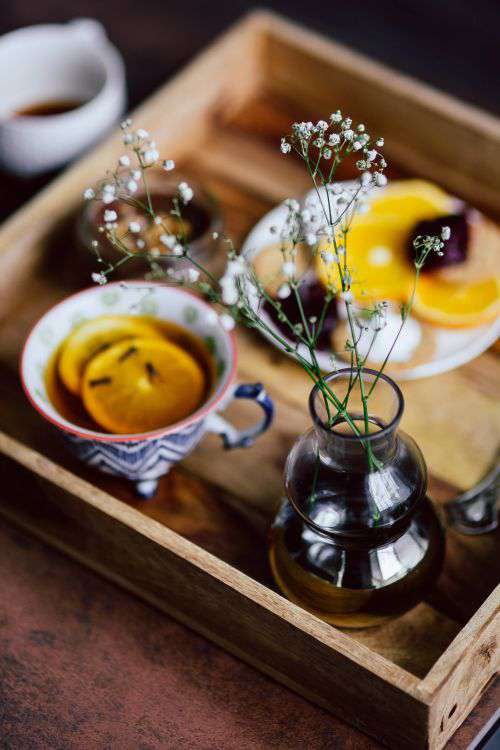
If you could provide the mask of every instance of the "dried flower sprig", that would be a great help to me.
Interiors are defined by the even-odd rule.
[[[369,389],[364,385],[363,370],[375,340],[386,321],[387,302],[378,302],[360,309],[355,303],[353,286],[359,283],[349,262],[348,235],[355,215],[369,209],[367,199],[371,190],[388,183],[384,173],[387,163],[382,153],[384,138],[371,136],[363,123],[356,124],[338,110],[326,121],[295,123],[279,145],[283,155],[295,153],[304,163],[313,185],[313,196],[301,204],[295,199],[285,200],[286,218],[281,227],[273,227],[271,231],[278,236],[282,278],[276,297],[269,292],[246,257],[236,251],[230,237],[221,236],[227,251],[227,266],[223,278],[217,279],[191,255],[181,210],[193,199],[193,189],[184,181],[179,182],[172,200],[171,214],[177,222],[173,232],[155,210],[148,185],[148,170],[156,166],[170,172],[176,167],[172,158],[161,161],[156,145],[144,129],[133,130],[130,119],[123,122],[123,141],[129,152],[120,158],[116,167],[99,185],[84,192],[85,200],[100,200],[105,206],[104,223],[100,230],[118,253],[118,259],[92,275],[94,281],[102,285],[118,267],[132,258],[143,257],[149,264],[148,277],[192,288],[205,296],[219,308],[219,321],[228,330],[238,322],[265,333],[295,359],[321,391],[331,427],[340,419],[346,422],[365,447],[370,468],[377,469],[380,464],[373,454],[370,441],[362,439],[370,432],[369,398],[387,364],[411,310],[421,269],[430,253],[442,254],[444,245],[450,234],[449,227],[443,227],[441,236],[420,236],[415,239],[415,280],[409,303],[401,307],[401,323],[393,342]],[[334,298],[344,305],[350,333],[346,346],[350,356],[352,374],[345,397],[341,400],[325,380],[317,359],[317,342]],[[298,252],[305,247],[310,248],[307,268],[319,252],[327,273],[325,296],[320,314],[311,318],[306,315],[300,292],[307,270],[299,273]],[[130,223],[124,232],[119,230],[114,204],[121,202],[134,206],[143,218]],[[338,166],[347,158],[353,158],[360,177],[348,185],[335,183]],[[350,395],[355,387],[359,388],[363,410],[363,426],[359,425],[349,412]],[[263,303],[270,305],[289,334],[285,337],[261,315]],[[368,320],[372,331],[372,340],[364,356],[358,351],[359,331]],[[144,235],[151,225],[158,225],[162,232],[159,238],[162,248],[147,248]],[[294,296],[300,322],[290,320],[283,308],[282,301]],[[93,249],[100,264],[104,264],[97,241],[93,241]],[[181,260],[183,267],[176,270],[176,262]]]

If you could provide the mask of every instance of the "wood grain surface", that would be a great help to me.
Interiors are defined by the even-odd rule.
[[[261,583],[271,585],[265,557],[252,554],[254,548],[263,549],[265,529],[281,490],[281,471],[284,457],[295,436],[309,423],[303,407],[309,386],[301,371],[251,333],[239,333],[240,379],[263,380],[279,404],[276,426],[252,451],[237,453],[231,462],[224,460],[216,439],[207,439],[182,467],[163,481],[159,498],[140,512],[149,518],[159,521]],[[0,427],[92,482],[137,510],[137,504],[121,483],[92,475],[61,455],[56,443],[48,439],[20,393],[15,372],[20,345],[33,321],[57,298],[82,284],[84,260],[79,268],[74,256],[69,263],[65,249],[71,244],[72,218],[63,210],[55,227],[46,210],[58,193],[57,189],[31,209],[31,222],[17,218],[7,227],[4,270],[11,283],[2,287],[1,358],[0,386],[3,407]],[[193,131],[186,127],[183,142],[176,144],[184,171],[195,176],[214,191],[223,204],[228,233],[241,238],[256,219],[275,201],[303,188],[303,176],[291,164],[280,168],[273,136],[296,109],[297,101],[280,102],[280,97],[250,96],[260,72],[247,67],[236,95],[229,99],[230,120],[221,120],[218,106],[202,127],[203,144],[197,151],[192,148]],[[486,469],[495,449],[491,436],[498,433],[497,358],[490,354],[456,372],[404,386],[407,407],[403,426],[421,444],[431,469],[435,500],[445,500],[458,488],[469,486]],[[383,629],[356,633],[353,643],[359,643],[361,655],[368,647],[384,661],[398,665],[395,681],[408,672],[407,688],[411,692],[415,677],[424,677],[499,579],[495,560],[495,538],[467,539],[450,536],[445,572],[432,599]],[[92,177],[102,156],[89,161],[68,193],[68,183],[60,182],[59,195],[65,195],[69,206],[77,200],[83,178]],[[221,93],[215,86],[196,107],[211,107]],[[172,123],[160,128],[159,140],[172,144]],[[238,422],[249,416],[242,406],[235,406],[229,415]],[[176,113],[176,122],[198,111],[191,106]],[[484,202],[496,207],[489,190],[485,190]],[[388,741],[390,728],[381,726],[380,737]],[[238,41],[238,54],[250,38],[242,37]],[[462,418],[462,414],[476,414],[476,420]],[[273,126],[262,133],[262,121]],[[220,81],[230,74],[220,70]],[[468,582],[464,596],[464,573]],[[156,118],[162,110],[158,102]],[[25,495],[33,497],[33,487]],[[450,173],[451,182],[459,177]]]

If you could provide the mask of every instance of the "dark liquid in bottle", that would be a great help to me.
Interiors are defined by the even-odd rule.
[[[285,500],[272,528],[270,542],[270,563],[276,582],[288,598],[331,624],[347,628],[362,628],[379,624],[406,611],[418,603],[440,572],[443,552],[442,529],[426,497],[421,502],[406,531],[398,539],[378,547],[371,546],[369,539],[358,544],[356,549],[335,544],[325,536],[316,533],[305,525]]]
[[[74,110],[81,106],[83,102],[79,100],[52,100],[48,101],[42,102],[17,110],[14,114],[15,117],[31,117],[50,116],[62,114]]]

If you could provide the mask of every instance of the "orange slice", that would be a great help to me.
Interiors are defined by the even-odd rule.
[[[146,432],[167,426],[183,419],[196,410],[203,400],[206,386],[204,373],[199,363],[183,349],[167,340],[142,338],[120,341],[94,357],[86,367],[83,378],[82,396],[85,407],[94,420],[107,431],[117,434],[132,434]]]
[[[353,222],[347,237],[347,265],[353,276],[352,292],[357,299],[365,299],[365,293],[372,299],[388,299],[398,301],[405,301],[410,294],[413,277],[413,269],[407,258],[405,248],[407,232],[397,224],[378,218],[371,221]],[[316,271],[321,281],[326,284],[329,280],[339,286],[338,265],[332,264],[327,267],[320,252],[317,257]],[[325,248],[335,252],[331,245]],[[344,258],[339,255],[342,267]]]
[[[500,280],[495,278],[482,281],[469,283],[454,283],[428,277],[420,277],[413,305],[413,312],[422,319],[434,324],[446,327],[468,327],[477,326],[494,320],[496,316],[500,314]]]
[[[133,337],[161,337],[161,332],[154,325],[138,319],[130,315],[104,315],[85,322],[77,327],[66,340],[60,354],[58,364],[58,372],[65,386],[76,395],[80,395],[82,375],[86,365],[94,355],[120,340]]]
[[[392,182],[376,197],[370,202],[370,212],[364,215],[368,220],[372,217],[377,216],[394,217],[394,219],[408,228],[408,233],[421,219],[432,219],[452,213],[456,210],[457,200],[433,183],[422,180],[399,180]]]
[[[358,299],[365,294],[373,300],[385,299],[399,301],[407,300],[411,292],[415,268],[408,257],[407,245],[410,232],[420,220],[434,218],[451,213],[456,206],[456,200],[432,183],[421,180],[400,180],[390,184],[370,204],[369,213],[355,216],[347,236],[347,265],[353,275],[353,293]],[[338,284],[338,274],[331,265],[327,270],[320,253],[316,265],[319,278],[326,284],[329,278]]]

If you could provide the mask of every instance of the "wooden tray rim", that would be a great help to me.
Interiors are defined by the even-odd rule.
[[[38,475],[45,478],[122,523],[142,533],[156,543],[168,549],[251,599],[317,639],[426,705],[430,706],[452,672],[456,669],[471,643],[492,620],[498,607],[500,586],[493,591],[440,657],[422,680],[285,599],[278,594],[171,530],[131,508],[125,503],[101,490],[5,433],[0,432],[0,451]],[[335,66],[358,71],[366,78],[376,78],[380,87],[380,76],[385,77],[385,85],[397,94],[421,103],[422,97],[427,98],[429,108],[446,117],[459,120],[492,138],[500,139],[500,119],[472,105],[466,104],[408,76],[393,71],[389,68],[342,45],[323,38],[314,32],[303,29],[271,12],[258,10],[251,13],[200,54],[186,67],[135,110],[132,116],[138,119],[145,118],[189,79],[194,78],[200,69],[213,64],[223,45],[227,47],[247,41],[256,34],[268,33],[302,46],[308,53],[313,43],[316,53],[332,61]],[[91,180],[102,154],[108,150],[116,137],[112,135],[68,169],[10,217],[0,228],[0,252],[7,252],[24,225],[43,214],[47,201],[59,195],[75,193],[75,182],[83,184],[87,174]],[[209,97],[213,100],[227,81],[222,78]],[[199,107],[206,107],[205,99]]]

